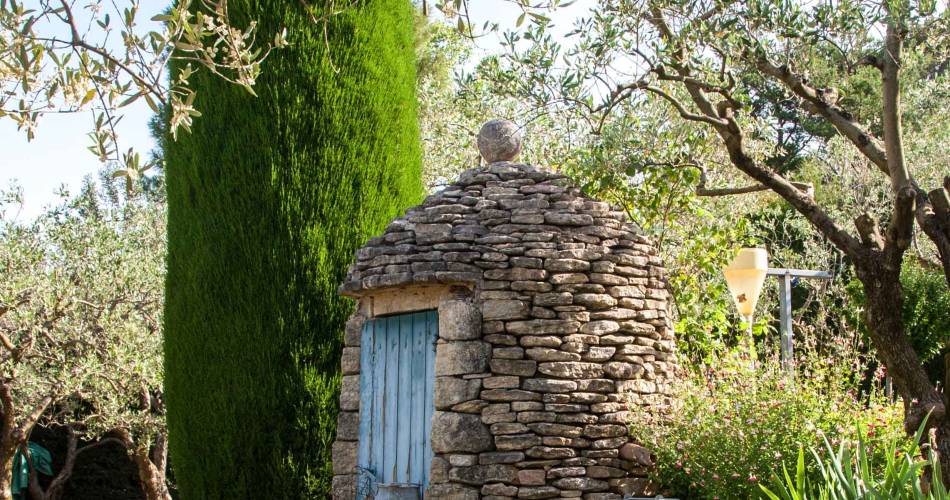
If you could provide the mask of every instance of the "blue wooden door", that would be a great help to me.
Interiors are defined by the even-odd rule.
[[[367,477],[361,478],[361,497],[376,488],[365,483],[412,483],[427,487],[432,454],[430,435],[432,414],[434,410],[433,397],[435,345],[438,327],[438,318],[435,310],[376,318],[365,323],[361,343],[361,410],[358,464]]]

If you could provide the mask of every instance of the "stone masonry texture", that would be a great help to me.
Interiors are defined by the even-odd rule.
[[[458,180],[397,219],[359,251],[340,292],[359,298],[387,288],[434,284],[456,286],[457,292],[439,306],[440,324],[458,324],[441,334],[436,347],[435,414],[432,425],[433,456],[427,499],[515,499],[580,498],[592,500],[621,499],[624,494],[656,494],[647,478],[653,460],[652,453],[629,439],[629,412],[668,402],[670,385],[677,371],[664,268],[651,243],[622,211],[588,198],[562,176],[521,164],[499,162],[466,171]],[[347,333],[339,430],[334,448],[335,498],[352,498],[352,485],[358,483],[351,453],[356,449],[359,402],[359,335]],[[365,318],[356,314],[347,330],[357,331]]]

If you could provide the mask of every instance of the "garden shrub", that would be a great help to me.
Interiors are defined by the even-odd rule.
[[[753,362],[736,351],[718,357],[709,367],[693,370],[676,389],[670,407],[635,413],[632,430],[634,437],[657,454],[655,478],[668,493],[684,498],[715,498],[724,499],[752,498],[759,495],[759,483],[770,478],[774,471],[780,471],[784,460],[795,456],[800,448],[819,445],[824,434],[834,442],[853,437],[856,422],[862,422],[869,431],[868,438],[872,443],[902,435],[900,408],[877,396],[860,397],[855,389],[858,382],[851,377],[860,372],[841,360],[815,359],[799,365],[796,377],[790,378],[771,360]],[[812,459],[805,464],[807,473],[816,477],[818,470]]]
[[[339,366],[343,325],[352,311],[352,302],[336,293],[357,248],[422,196],[420,144],[416,115],[413,7],[407,0],[379,0],[353,3],[270,0],[230,0],[227,5],[232,22],[239,27],[256,20],[260,37],[270,37],[287,27],[289,46],[271,53],[254,88],[257,97],[202,70],[190,77],[202,115],[195,119],[190,131],[165,144],[168,200],[168,245],[165,327],[166,387],[171,458],[183,499],[327,498],[331,476],[330,446],[333,441],[340,383]],[[322,7],[342,10],[324,21]]]

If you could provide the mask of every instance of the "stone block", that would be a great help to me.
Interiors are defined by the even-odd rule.
[[[596,320],[583,324],[579,331],[584,334],[601,335],[613,333],[620,330],[620,326],[617,322],[609,320]]]
[[[503,498],[513,498],[517,493],[518,489],[517,487],[501,483],[490,483],[492,484],[487,484],[482,487],[481,492],[483,496],[483,500],[487,497],[493,496]]]
[[[484,387],[487,389],[506,389],[519,387],[520,382],[520,378],[516,376],[495,376],[483,379]]]
[[[530,360],[494,359],[489,362],[492,373],[501,375],[530,376],[534,375],[537,369],[537,362]]]
[[[529,306],[526,301],[518,300],[485,300],[482,304],[482,315],[485,320],[506,320],[527,318],[529,315]]]
[[[517,476],[517,470],[513,465],[499,464],[493,464],[489,465],[476,465],[465,467],[453,467],[449,472],[449,477],[450,481],[458,482],[471,485],[482,485],[488,482],[505,482],[509,483],[514,482]]]
[[[335,475],[332,480],[331,491],[332,500],[351,500],[357,497],[357,480],[358,476],[355,474],[349,474],[347,475]]]
[[[628,429],[625,425],[611,424],[605,424],[601,425],[589,425],[584,427],[583,434],[584,436],[594,438],[608,438],[626,436],[628,433]]]
[[[498,451],[496,452],[487,452],[479,454],[479,463],[484,465],[491,464],[513,464],[524,460],[525,456],[523,452],[517,451]]]
[[[515,389],[493,389],[491,390],[482,390],[481,395],[482,399],[489,401],[503,401],[507,402],[516,401],[537,401],[541,400],[541,395],[534,392]]]
[[[439,329],[439,337],[448,340],[471,340],[480,338],[482,331],[482,319],[481,314],[476,306],[468,300],[445,300],[438,307]]]
[[[561,350],[543,347],[528,348],[525,353],[527,357],[533,360],[545,362],[550,361],[581,361],[581,355],[576,353],[566,352]]]
[[[356,473],[357,461],[358,443],[354,441],[337,441],[333,443],[331,452],[333,461],[332,466],[334,475],[352,474]]]
[[[341,393],[340,400],[340,407],[342,411],[359,411],[360,401],[359,375],[347,375],[342,377]]]
[[[343,375],[352,375],[360,373],[360,347],[344,347],[341,359],[341,366]]]
[[[529,336],[523,336],[520,340],[520,344],[525,347],[543,347],[556,348],[560,346],[562,342],[561,338],[556,336],[536,336],[533,335]]]
[[[457,404],[467,401],[478,399],[482,383],[482,379],[464,379],[448,376],[440,376],[435,378],[434,395],[434,404],[437,409],[445,409]]]
[[[564,489],[587,491],[604,491],[609,489],[609,485],[607,481],[585,477],[572,477],[568,478],[562,478],[554,481],[553,483],[556,487]]]
[[[357,441],[359,438],[359,413],[352,411],[341,411],[338,415],[338,421],[336,431],[336,439],[343,441]]]
[[[441,484],[431,484],[424,495],[427,500],[479,500],[480,495],[478,489],[470,487],[457,483],[445,483]]]
[[[596,363],[574,362],[547,362],[538,364],[538,372],[555,377],[571,379],[579,379],[600,378],[605,373],[602,365]]]
[[[576,454],[576,450],[569,448],[553,447],[547,446],[535,446],[524,451],[527,457],[539,459],[564,459],[574,457]]]
[[[487,368],[491,350],[491,345],[480,341],[457,341],[438,344],[436,350],[435,371],[437,376],[454,375],[460,375],[484,372]]]
[[[458,452],[477,453],[490,450],[492,446],[492,436],[488,428],[482,421],[480,416],[475,414],[438,411],[434,415],[432,420],[431,437],[433,451],[437,453],[449,453]]]
[[[508,435],[500,435],[494,437],[495,447],[501,451],[511,451],[524,450],[541,444],[541,438],[535,434],[527,433],[526,434]]]
[[[652,467],[654,464],[654,457],[652,452],[648,449],[634,443],[627,443],[619,448],[619,456],[624,460],[646,467]]]
[[[590,267],[590,263],[585,260],[575,259],[547,259],[544,264],[545,269],[553,273],[567,273],[588,271]]]
[[[535,487],[523,487],[519,488],[518,495],[518,499],[547,499],[559,497],[561,493],[559,489],[552,486],[539,486]]]
[[[517,483],[522,486],[540,486],[545,484],[546,476],[546,472],[542,469],[524,469],[517,472]]]
[[[579,322],[559,320],[534,319],[526,321],[513,321],[506,324],[506,329],[509,333],[517,335],[547,335],[570,334],[578,331],[581,326]]]
[[[599,293],[579,293],[574,295],[574,303],[588,307],[592,309],[606,309],[617,305],[617,299],[610,295]]]
[[[577,383],[570,380],[563,380],[544,378],[538,378],[536,379],[527,379],[523,381],[522,388],[526,390],[549,393],[563,393],[575,391],[577,388]]]

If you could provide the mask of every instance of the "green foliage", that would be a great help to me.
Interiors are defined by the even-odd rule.
[[[924,362],[934,359],[947,345],[950,340],[950,295],[943,273],[926,270],[909,260],[904,264],[900,280],[904,291],[904,308],[905,327],[911,339],[916,351]]]
[[[393,0],[360,3],[322,21],[322,8],[337,5],[328,1],[308,13],[303,2],[233,0],[228,3],[231,17],[240,26],[256,20],[259,33],[274,34],[287,27],[289,47],[272,53],[254,88],[257,96],[201,73],[192,76],[203,115],[165,151],[169,205],[169,244],[165,346],[171,454],[183,498],[315,498],[327,496],[330,478],[330,448],[336,419],[342,330],[353,303],[335,293],[358,246],[421,196],[420,149],[416,117],[413,12],[409,1]]]
[[[675,496],[686,498],[752,498],[758,491],[758,484],[778,470],[786,457],[793,457],[800,448],[818,445],[823,434],[833,440],[852,438],[855,422],[861,422],[874,431],[867,439],[875,444],[901,434],[901,409],[873,396],[870,402],[857,396],[854,366],[846,360],[810,361],[799,366],[796,377],[791,379],[772,362],[753,362],[741,349],[724,354],[708,367],[696,369],[676,391],[672,405],[663,412],[635,414],[633,426],[634,436],[657,454],[655,479]],[[812,478],[819,477],[819,470],[814,460],[807,460],[806,475]]]
[[[878,444],[882,449],[875,449],[873,444],[860,437],[866,432],[859,425],[857,441],[846,440],[841,442],[836,449],[827,438],[823,439],[823,454],[811,447],[810,452],[820,472],[820,477],[816,479],[809,478],[806,468],[804,450],[799,448],[794,479],[784,464],[782,476],[774,476],[772,488],[760,486],[766,497],[771,500],[942,500],[950,498],[940,476],[940,463],[930,449],[926,460],[917,459],[921,453],[919,444],[926,429],[923,423],[912,439],[898,439],[894,437]],[[928,467],[934,469],[933,482],[926,487],[921,479],[924,471]]]
[[[943,274],[925,269],[912,260],[907,259],[903,265],[901,276],[901,286],[904,293],[903,310],[906,332],[921,360],[929,369],[931,379],[936,382],[944,380],[944,371],[942,363],[934,363],[940,354],[945,351],[950,340],[950,317],[947,313],[950,308],[950,296]],[[857,281],[852,281],[847,288],[850,299],[860,307],[866,301],[863,289]],[[853,313],[849,318],[850,322],[862,331],[866,330],[863,316]]]

